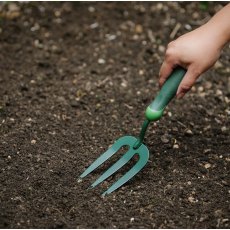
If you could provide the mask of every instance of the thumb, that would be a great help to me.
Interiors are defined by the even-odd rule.
[[[194,84],[196,80],[200,75],[201,74],[197,71],[193,69],[195,68],[192,67],[189,67],[184,77],[179,86],[176,94],[177,98],[181,98],[191,89]]]

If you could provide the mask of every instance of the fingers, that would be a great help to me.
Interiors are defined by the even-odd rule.
[[[162,86],[169,76],[173,70],[174,66],[174,65],[166,61],[164,61],[161,67],[159,74],[159,84],[161,88]]]
[[[174,68],[178,65],[177,50],[176,46],[174,41],[169,43],[165,54],[165,58],[160,70],[159,75],[159,84],[161,88],[162,86],[172,72]]]
[[[196,80],[200,75],[201,73],[197,71],[192,67],[189,67],[185,75],[178,88],[177,93],[176,95],[178,99],[183,97],[192,87],[194,84]]]

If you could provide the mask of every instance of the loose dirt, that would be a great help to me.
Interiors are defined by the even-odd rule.
[[[58,3],[33,2],[29,3],[6,3],[0,5],[0,147],[0,228],[230,228],[229,180],[230,162],[229,140],[230,48],[226,47],[215,67],[202,76],[187,96],[182,100],[175,100],[170,103],[163,118],[149,129],[145,142],[150,150],[150,159],[146,167],[126,185],[109,196],[102,199],[100,195],[117,177],[111,178],[94,190],[85,190],[106,168],[101,168],[81,183],[77,183],[78,177],[92,161],[108,148],[118,137],[125,135],[138,135],[144,116],[145,109],[158,91],[158,74],[168,42],[204,23],[221,7],[220,3],[204,3],[150,2],[94,3],[72,2]]]

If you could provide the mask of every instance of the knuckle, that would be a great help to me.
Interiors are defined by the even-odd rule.
[[[170,42],[167,47],[165,55],[166,57],[166,59],[170,60],[174,55],[175,57],[176,46],[174,41],[172,42]]]
[[[171,50],[175,50],[177,46],[177,42],[176,41],[172,41],[168,44],[167,49]]]
[[[168,49],[169,48],[175,47],[175,43],[177,43],[175,41],[171,41],[168,45]]]
[[[191,85],[185,84],[184,83],[181,87],[181,91],[183,92],[187,92],[191,89]]]

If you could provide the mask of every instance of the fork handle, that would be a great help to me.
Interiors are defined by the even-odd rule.
[[[157,95],[156,97],[147,108],[145,114],[147,120],[151,121],[155,121],[159,120],[162,116],[165,108],[171,100],[176,94],[178,87],[184,76],[186,72],[185,68],[180,67],[176,67],[171,74],[162,87],[160,91]]]

